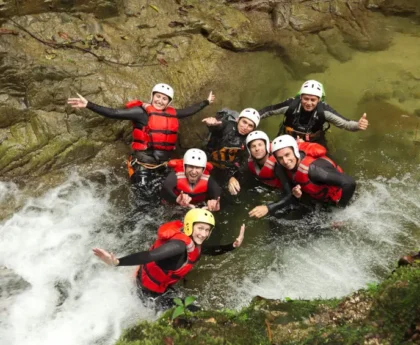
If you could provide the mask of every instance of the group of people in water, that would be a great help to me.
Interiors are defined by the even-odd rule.
[[[214,102],[215,97],[211,91],[207,99],[183,109],[170,107],[174,97],[173,87],[163,83],[155,85],[152,90],[150,103],[135,100],[127,103],[125,109],[114,109],[98,105],[86,100],[83,96],[68,99],[68,104],[75,108],[87,108],[105,117],[132,121],[132,152],[128,162],[129,173],[132,183],[144,189],[150,188],[155,177],[170,169],[160,188],[160,197],[164,203],[182,206],[189,209],[183,220],[171,221],[159,227],[156,240],[149,250],[119,258],[103,249],[95,248],[93,253],[108,265],[119,266],[137,265],[136,280],[143,299],[153,298],[159,307],[164,308],[172,305],[168,292],[173,285],[186,276],[202,255],[220,255],[240,247],[244,238],[245,226],[242,226],[235,241],[229,244],[202,247],[203,242],[208,238],[216,224],[213,212],[220,211],[221,197],[239,195],[246,187],[245,175],[252,175],[262,184],[279,191],[280,198],[276,201],[254,207],[249,213],[250,217],[260,218],[308,200],[310,204],[318,203],[344,207],[348,204],[354,193],[356,186],[355,180],[344,173],[340,166],[328,156],[325,134],[331,124],[349,131],[367,130],[368,122],[365,114],[356,122],[345,118],[324,102],[325,96],[323,85],[316,80],[309,80],[304,83],[296,96],[278,104],[267,106],[259,111],[249,107],[238,113],[228,109],[222,109],[216,115],[202,120],[209,130],[209,138],[205,148],[192,148],[186,151],[182,159],[171,159],[178,140],[179,119],[192,116]],[[282,113],[284,118],[277,136],[271,141],[266,133],[256,130],[263,118]]]

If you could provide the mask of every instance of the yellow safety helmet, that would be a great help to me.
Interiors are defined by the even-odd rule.
[[[205,223],[211,225],[212,229],[215,225],[215,220],[213,214],[209,211],[204,209],[198,208],[194,208],[187,212],[184,219],[184,232],[187,236],[191,236],[193,232],[193,225],[198,222]]]

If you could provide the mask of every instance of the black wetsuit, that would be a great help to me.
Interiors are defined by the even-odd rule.
[[[325,159],[318,159],[309,164],[308,176],[311,182],[320,185],[327,185],[340,187],[342,190],[342,196],[337,206],[345,207],[349,202],[354,193],[356,186],[355,180],[348,175],[338,172],[334,166]],[[287,188],[285,197],[276,202],[267,205],[271,213],[278,211],[288,205],[290,205],[295,198],[292,196],[290,187]],[[290,186],[290,181],[287,177],[285,169],[278,164],[276,164],[275,173],[285,187],[284,181],[286,177],[288,181],[288,186]],[[300,156],[302,160],[305,156],[305,153],[300,150]]]
[[[162,186],[161,195],[162,199],[170,203],[175,204],[177,196],[174,192],[174,190],[177,184],[177,178],[176,173],[172,171],[167,177],[164,182]],[[208,180],[207,190],[206,195],[206,200],[215,200],[221,196],[222,191],[220,187],[213,177],[211,175]],[[187,191],[183,193],[188,194]]]
[[[187,262],[187,250],[186,245],[183,241],[177,240],[170,240],[157,248],[149,251],[144,251],[129,255],[119,258],[119,266],[132,266],[143,265],[154,261],[163,271],[172,271],[180,268]],[[149,290],[143,287],[138,278],[137,283],[140,289],[140,297],[146,302],[148,298],[155,300],[156,306],[159,309],[165,309],[173,306],[173,300],[174,295],[164,293],[160,294]],[[215,245],[202,247],[201,254],[204,255],[214,256],[221,255],[234,250],[233,243],[225,245]]]
[[[237,127],[237,122],[226,120],[222,120],[222,124],[215,126],[207,126],[211,134],[211,140],[207,146],[206,150],[209,155],[209,161],[217,164],[218,161],[213,160],[211,157],[212,152],[218,151],[223,148],[235,148],[239,149],[233,160],[229,161],[222,161],[221,163],[225,162],[226,168],[220,169],[215,165],[214,174],[219,183],[224,186],[232,176],[239,180],[239,174],[242,169],[242,165],[246,162],[246,153],[244,149],[245,145],[246,135],[239,134]]]
[[[133,121],[134,127],[141,128],[148,124],[148,115],[142,107],[137,107],[126,109],[116,109],[105,107],[89,102],[87,104],[87,108],[105,117],[115,119]],[[173,151],[149,150],[144,151],[136,151],[132,154],[140,161],[144,163],[158,164],[169,159]],[[204,108],[209,105],[209,100],[200,102],[183,109],[176,109],[176,114],[178,119],[186,118],[195,114]]]
[[[285,127],[291,127],[296,131],[308,133],[317,133],[319,134],[310,140],[301,135],[301,138],[306,141],[316,142],[326,146],[326,143],[324,134],[325,126],[331,123],[337,127],[350,131],[358,131],[358,121],[353,121],[344,117],[326,103],[324,102],[319,102],[316,108],[310,112],[305,111],[301,105],[299,96],[295,98],[290,98],[283,102],[265,107],[259,111],[261,119],[266,118],[272,115],[277,115],[284,114],[285,116],[284,121],[280,128],[278,135],[285,134]],[[295,137],[298,135],[292,135]]]

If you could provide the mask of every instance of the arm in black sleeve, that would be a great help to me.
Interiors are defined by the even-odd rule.
[[[129,120],[137,122],[139,125],[143,126],[147,125],[148,121],[148,116],[146,112],[141,107],[137,107],[126,109],[116,109],[105,107],[95,104],[91,102],[88,102],[86,108],[90,109],[98,114],[108,118],[124,120]]]
[[[174,192],[174,188],[176,187],[177,183],[177,178],[175,172],[171,171],[163,183],[161,191],[161,198],[168,202],[175,204],[177,196]]]
[[[176,109],[176,113],[178,118],[183,118],[191,116],[195,114],[203,109],[210,104],[208,100],[207,100],[200,102],[183,109]]]
[[[275,170],[275,175],[280,181],[282,185],[283,189],[283,196],[280,200],[276,202],[272,202],[266,205],[268,208],[270,215],[277,211],[291,204],[295,199],[292,194],[292,188],[291,183],[285,172],[284,168],[280,165],[276,163]]]
[[[285,114],[292,102],[293,102],[294,98],[289,98],[287,100],[277,104],[272,105],[265,107],[259,111],[261,119],[268,117],[272,115]]]
[[[148,251],[139,252],[134,254],[129,255],[118,259],[119,261],[118,266],[127,266],[140,265],[155,261],[166,259],[184,253],[186,250],[186,246],[184,242],[179,240],[172,240],[167,242],[155,249]]]
[[[200,252],[204,255],[212,256],[216,256],[221,255],[234,250],[233,243],[229,243],[231,244],[221,245],[211,245],[204,247],[202,247],[202,252]]]
[[[334,166],[331,163],[324,159],[318,159],[311,164],[310,163],[308,174],[309,179],[314,183],[321,185],[328,185],[340,187],[342,190],[342,196],[339,203],[340,206],[346,206],[351,198],[355,190],[356,186],[355,180],[350,176],[343,173],[338,172]]]
[[[221,120],[222,123],[220,125],[212,126],[207,126],[208,129],[210,133],[217,132],[222,132],[226,127],[229,123],[229,121],[225,120]]]
[[[207,200],[215,200],[219,197],[221,196],[222,190],[221,188],[212,176],[210,176],[208,182],[207,196]]]

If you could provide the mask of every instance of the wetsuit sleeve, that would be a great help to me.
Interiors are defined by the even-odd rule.
[[[270,214],[272,214],[296,201],[296,200],[292,193],[292,188],[291,183],[285,172],[283,167],[276,163],[275,170],[275,175],[280,181],[283,187],[283,191],[281,195],[284,196],[278,201],[269,203],[265,206],[267,206]]]
[[[200,102],[183,109],[176,109],[176,113],[178,118],[185,118],[193,115],[200,111],[210,104],[208,100],[206,100],[201,102]]]
[[[176,187],[177,183],[177,178],[175,172],[171,171],[169,174],[166,178],[162,186],[161,193],[161,198],[168,202],[175,204],[177,196],[174,192],[174,188]]]
[[[146,126],[148,122],[148,116],[146,112],[141,107],[137,107],[126,109],[115,109],[101,106],[93,103],[89,101],[87,104],[86,108],[90,109],[98,114],[108,118],[124,120],[129,120],[137,122],[140,126]]]
[[[233,247],[233,243],[229,243],[231,244],[221,245],[210,245],[202,248],[202,255],[215,256],[221,255],[234,250],[235,249],[237,248]]]
[[[212,176],[210,176],[208,182],[207,196],[207,200],[215,200],[219,197],[221,196],[222,190],[221,188],[216,181]]]
[[[215,126],[207,126],[208,129],[210,133],[217,132],[221,132],[225,129],[229,122],[230,121],[222,120],[221,119],[222,124]]]
[[[314,183],[321,185],[328,185],[340,187],[342,190],[342,196],[339,203],[340,206],[346,206],[354,193],[356,186],[355,180],[351,177],[343,173],[338,172],[334,166],[331,163],[324,159],[318,159],[311,164],[310,163],[308,174],[309,179]]]
[[[175,256],[182,254],[186,251],[186,246],[184,242],[179,240],[172,240],[167,242],[155,249],[148,251],[144,251],[133,254],[119,258],[119,266],[129,266],[140,265],[155,261],[163,260]]]
[[[294,99],[295,98],[289,98],[287,100],[277,104],[268,106],[260,110],[259,111],[261,119],[268,117],[272,115],[276,115],[285,114],[287,110],[288,110]]]
[[[349,120],[341,115],[335,110],[327,104],[323,102],[325,118],[329,123],[331,123],[337,127],[340,128],[350,131],[357,131],[359,130],[358,125],[358,121]]]

